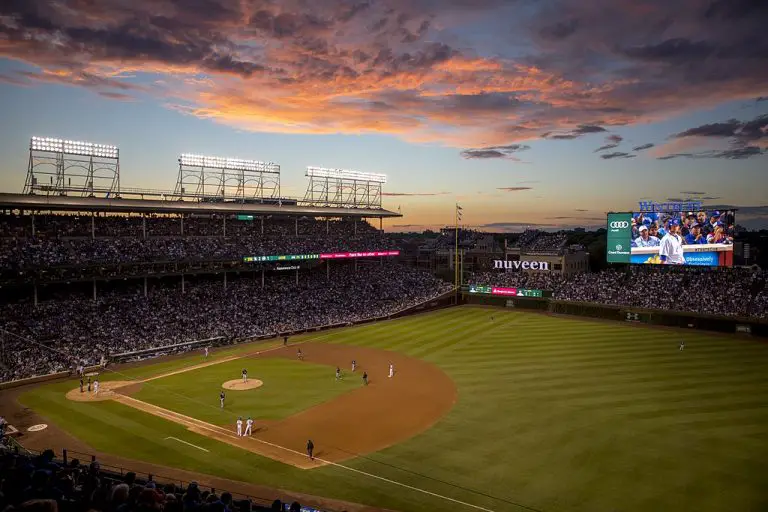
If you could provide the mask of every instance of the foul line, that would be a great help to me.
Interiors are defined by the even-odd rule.
[[[165,438],[165,440],[171,439],[184,444],[205,452],[209,452],[209,450],[196,445],[175,437],[170,436]]]
[[[145,404],[156,411],[156,415],[177,423],[182,419],[192,424],[184,425],[188,428],[193,426],[204,430],[208,430],[231,438],[240,439],[224,428],[208,424],[203,421],[183,415],[143,401],[122,395],[118,401],[124,402],[136,402]],[[315,457],[314,460],[352,472],[428,495],[485,512],[494,512],[493,510],[459,500],[423,489],[350,467],[338,463]],[[253,441],[303,457],[307,457],[306,454],[271,442],[253,437],[248,438],[248,440]],[[174,439],[202,450],[209,451],[178,439],[170,437],[168,439]],[[143,408],[144,412],[152,413]]]

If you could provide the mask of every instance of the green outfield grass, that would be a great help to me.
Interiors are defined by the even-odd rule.
[[[340,394],[359,387],[359,381],[350,379],[335,381],[335,368],[290,359],[262,359],[235,360],[153,380],[150,385],[146,385],[133,397],[216,425],[232,425],[234,416],[250,417],[269,420],[279,420],[293,415],[314,405],[331,400]],[[241,378],[241,370],[246,367],[251,378],[258,378],[265,383],[255,392],[226,391],[225,409],[220,409],[219,394],[222,382]]]
[[[456,383],[460,398],[452,411],[428,431],[404,443],[344,465],[496,511],[525,510],[516,504],[547,512],[580,510],[593,512],[708,511],[768,511],[768,345],[752,341],[717,337],[694,331],[673,331],[509,311],[465,307],[309,336],[325,342],[363,345],[397,351],[438,364]],[[22,396],[21,401],[99,450],[235,479],[405,511],[474,510],[335,466],[305,472],[186,431],[181,427],[114,403],[76,403],[67,401],[62,394],[74,385],[70,382],[42,386]],[[129,370],[134,376],[159,374],[200,359],[197,354],[182,360]],[[209,449],[210,454],[161,441],[172,435]],[[270,408],[277,417],[293,406],[275,398]],[[240,363],[234,362],[235,373],[221,380],[239,377]],[[686,340],[686,350],[678,351],[679,340]]]

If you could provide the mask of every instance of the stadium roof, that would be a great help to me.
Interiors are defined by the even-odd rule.
[[[234,214],[342,217],[386,218],[403,217],[400,213],[382,209],[348,208],[311,206],[222,202],[199,202],[195,200],[180,201],[85,197],[50,195],[52,196],[5,193],[0,193],[0,208],[13,209],[53,211],[65,211],[127,213],[159,213]]]

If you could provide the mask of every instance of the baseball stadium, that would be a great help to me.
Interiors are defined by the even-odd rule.
[[[568,233],[529,230],[513,235],[480,232],[461,226],[462,206],[447,214],[455,222],[430,238],[413,242],[381,230],[382,220],[401,216],[382,203],[386,175],[309,166],[305,197],[283,197],[278,164],[184,154],[179,157],[177,185],[168,191],[122,187],[118,148],[58,139],[32,138],[24,191],[0,194],[1,352],[4,496],[13,496],[13,469],[25,467],[33,498],[56,496],[76,511],[75,489],[107,504],[118,488],[150,509],[185,510],[210,502],[224,510],[385,511],[534,511],[765,510],[768,506],[765,475],[768,468],[768,347],[758,339],[767,335],[768,291],[761,271],[734,265],[734,212],[690,204],[643,213],[610,213],[602,234],[611,268],[590,272],[588,251]],[[632,265],[663,262],[667,238],[652,244],[648,227],[692,237],[680,254],[713,253],[714,265]],[[711,244],[701,243],[696,210],[712,225]]]

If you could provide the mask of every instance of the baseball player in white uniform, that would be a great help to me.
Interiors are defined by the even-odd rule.
[[[680,227],[679,219],[673,219],[669,225],[669,230],[665,236],[661,239],[659,254],[661,260],[663,264],[668,264],[683,265],[685,262],[683,247],[683,240],[679,233]]]
[[[99,383],[98,379],[96,379],[93,385],[94,395],[98,395],[99,389]]]
[[[225,400],[225,395],[224,391],[221,391],[219,396],[220,400],[220,408],[222,409],[224,408]]]
[[[210,348],[206,347],[204,349],[204,355],[205,359],[207,359],[209,355],[209,349]]]
[[[241,436],[243,435],[242,432],[243,423],[242,418],[238,418],[237,422],[236,423],[237,432],[237,436]]]
[[[246,426],[244,436],[248,436],[252,435],[252,432],[253,420],[249,417],[246,422]]]
[[[391,363],[390,362],[389,369],[389,373],[388,377],[391,378],[393,377],[394,373],[394,365]]]

